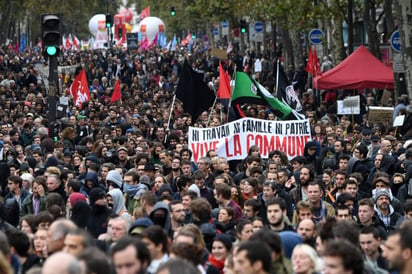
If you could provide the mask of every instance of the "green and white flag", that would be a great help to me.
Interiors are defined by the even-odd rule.
[[[295,111],[293,109],[276,98],[264,87],[252,78],[247,74],[243,72],[236,72],[235,84],[231,99],[231,104],[246,104],[244,103],[264,105],[268,107],[274,114],[282,120],[296,120],[305,119],[302,117]]]

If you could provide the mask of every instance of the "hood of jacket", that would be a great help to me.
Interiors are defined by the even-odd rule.
[[[152,210],[149,215],[149,217],[153,222],[153,223],[161,226],[167,231],[169,231],[170,227],[170,218],[169,209],[168,205],[162,202],[157,202],[154,206]],[[164,211],[166,216],[162,218],[159,218],[159,215],[155,213],[158,211]],[[163,214],[160,215],[164,216]]]
[[[319,151],[320,147],[316,141],[308,141],[305,145],[304,150],[304,154],[305,158],[315,158],[319,153]],[[309,155],[308,150],[312,147],[316,147],[316,151],[314,155],[313,156]]]
[[[119,214],[121,210],[125,209],[125,203],[124,199],[123,194],[120,190],[115,188],[111,190],[106,194],[111,196],[113,200],[113,206],[112,211],[117,214]]]

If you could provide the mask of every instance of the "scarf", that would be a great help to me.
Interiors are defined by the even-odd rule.
[[[223,274],[223,271],[225,260],[226,259],[218,260],[210,253],[208,259],[209,262],[213,265],[219,270],[221,274]]]
[[[135,199],[140,199],[140,196],[145,192],[148,190],[147,186],[139,183],[140,184],[134,185],[124,184],[123,187],[123,192],[127,194],[130,197],[137,198]]]
[[[318,222],[324,220],[324,216],[325,217],[327,213],[326,206],[323,200],[322,199],[320,200],[321,204],[320,210],[319,212],[319,216],[317,216],[314,214],[312,215],[314,215],[314,219]],[[314,207],[314,212],[315,214],[316,209]]]

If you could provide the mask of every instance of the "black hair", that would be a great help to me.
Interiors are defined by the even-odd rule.
[[[359,248],[355,245],[348,241],[343,239],[335,240],[335,239],[327,242],[325,249],[323,252],[323,257],[337,257],[341,258],[344,269],[348,271],[352,269],[352,273],[363,273],[364,264],[362,255]]]
[[[263,270],[267,273],[270,273],[271,269],[271,254],[270,249],[265,242],[257,241],[253,240],[255,241],[248,241],[240,243],[238,246],[236,254],[238,254],[243,251],[247,252],[246,253],[246,257],[250,262],[251,265],[258,261],[261,261]]]
[[[10,230],[7,234],[10,246],[14,248],[18,256],[23,257],[27,257],[28,255],[28,251],[30,247],[30,241],[27,235],[23,232],[19,230],[13,229],[14,230]]]
[[[157,246],[160,244],[162,245],[162,252],[167,254],[168,250],[168,237],[164,229],[157,225],[156,225],[145,228],[140,235],[140,238],[147,238]]]

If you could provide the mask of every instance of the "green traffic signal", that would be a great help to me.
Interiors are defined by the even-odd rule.
[[[62,41],[61,38],[61,31],[60,33],[61,25],[61,18],[56,14],[41,14],[41,26],[42,38],[41,36],[42,41],[43,53],[49,56],[56,56],[59,52],[59,47]]]
[[[175,7],[171,7],[170,10],[170,12],[171,16],[175,16],[176,14]]]
[[[106,28],[110,29],[112,27],[113,21],[113,16],[110,14],[106,14],[105,20],[106,24]]]
[[[56,55],[57,51],[57,48],[54,46],[48,46],[46,50],[46,51],[49,56],[52,56]]]
[[[240,30],[242,34],[243,32],[243,34],[247,32],[247,24],[246,20],[242,20],[244,19],[240,20]]]

